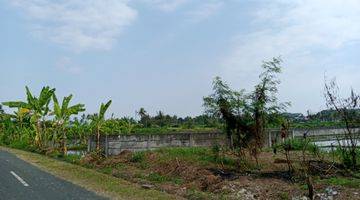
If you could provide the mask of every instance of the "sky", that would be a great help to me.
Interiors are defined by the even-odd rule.
[[[29,86],[34,93],[38,94],[42,87],[48,85],[56,88],[57,96],[74,95],[74,103],[85,103],[88,113],[96,112],[101,102],[112,99],[113,103],[109,112],[119,117],[124,116],[134,117],[136,110],[143,106],[151,115],[162,109],[165,113],[181,116],[193,116],[203,113],[202,98],[212,92],[211,82],[215,76],[220,76],[234,89],[251,91],[258,80],[262,62],[278,56],[283,59],[283,72],[280,76],[279,99],[293,104],[287,111],[304,113],[308,110],[315,112],[326,108],[323,92],[325,76],[328,80],[335,76],[344,96],[352,88],[356,91],[360,91],[360,1],[356,0],[175,0],[0,0],[0,102],[11,100],[20,100],[25,98],[25,85]]]

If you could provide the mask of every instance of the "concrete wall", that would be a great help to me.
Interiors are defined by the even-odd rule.
[[[107,155],[116,155],[125,150],[136,151],[151,150],[166,147],[209,147],[215,145],[227,145],[226,135],[222,133],[177,133],[175,134],[153,134],[145,135],[141,134],[123,135],[117,135],[101,136],[100,145]],[[293,138],[302,138],[305,132],[307,132],[307,137],[312,139],[315,141],[334,140],[343,137],[345,129],[339,128],[321,128],[319,129],[294,129],[289,131],[288,137]],[[264,142],[264,147],[270,147],[275,138],[277,142],[281,141],[279,129],[269,129]],[[88,147],[88,151],[95,150],[96,148],[96,137],[89,138]],[[354,132],[359,132],[360,128],[353,129]],[[355,134],[360,138],[360,133]]]
[[[293,137],[303,137],[304,133],[307,132],[307,136],[310,137],[314,137],[318,138],[323,137],[334,137],[344,135],[344,134],[346,130],[343,128],[319,128],[317,129],[308,129],[310,130],[302,129],[294,129],[292,135],[293,133]],[[355,133],[360,131],[360,128],[355,128],[350,130]]]
[[[179,133],[175,134],[161,134],[143,135],[139,134],[127,135],[111,136],[113,135],[106,136],[102,136],[101,139],[100,145],[107,155],[116,155],[125,150],[136,151],[151,150],[160,148],[165,147],[207,147],[215,145],[226,145],[226,139],[225,134],[219,133]],[[94,150],[96,147],[96,138],[90,138],[88,150]]]
[[[293,138],[303,138],[305,133],[306,133],[306,137],[314,141],[326,141],[340,139],[344,139],[346,130],[343,128],[314,128],[310,129],[293,129],[289,131],[289,133],[288,137]],[[266,146],[271,146],[274,139],[275,140],[279,143],[281,139],[280,134],[280,130],[278,129],[270,129],[268,135],[268,141],[266,142]],[[354,128],[350,130],[354,133],[354,136],[360,139],[360,128]]]

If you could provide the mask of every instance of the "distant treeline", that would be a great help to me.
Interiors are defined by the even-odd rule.
[[[290,123],[292,127],[297,128],[303,128],[336,127],[344,127],[345,125],[341,117],[338,112],[332,109],[328,109],[315,113],[307,112],[307,116],[301,113],[282,113],[282,116],[287,119]],[[360,110],[358,109],[354,109],[349,111],[350,112],[351,112],[353,116],[360,119]]]

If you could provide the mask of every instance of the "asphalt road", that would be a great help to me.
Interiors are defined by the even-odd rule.
[[[27,163],[10,153],[0,150],[0,200],[72,200],[95,200],[106,199],[99,196],[94,193],[71,183],[58,178]]]

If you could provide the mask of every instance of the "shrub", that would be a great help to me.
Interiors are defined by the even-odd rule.
[[[74,154],[72,155],[68,155],[64,156],[64,160],[67,162],[69,162],[75,164],[79,164],[81,159],[81,155],[78,155]]]
[[[318,146],[313,143],[308,139],[288,139],[282,144],[280,144],[284,147],[282,148],[286,148],[290,150],[296,151],[300,151],[306,148],[306,150],[314,154],[315,154],[319,153],[320,149]]]
[[[145,152],[137,152],[133,153],[133,154],[130,160],[131,162],[138,163],[143,162],[145,159]]]
[[[34,151],[37,149],[31,145],[27,140],[16,140],[12,141],[9,145],[9,147],[13,148],[18,149],[29,151]]]
[[[353,166],[353,162],[351,153],[350,149],[344,148],[342,148],[338,147],[335,152],[337,156],[341,161],[345,167],[350,168]],[[358,148],[356,152],[358,162],[360,162],[360,149]]]
[[[170,180],[168,177],[160,175],[161,174],[155,173],[150,173],[147,178],[149,178],[147,179],[153,182],[162,183]]]

